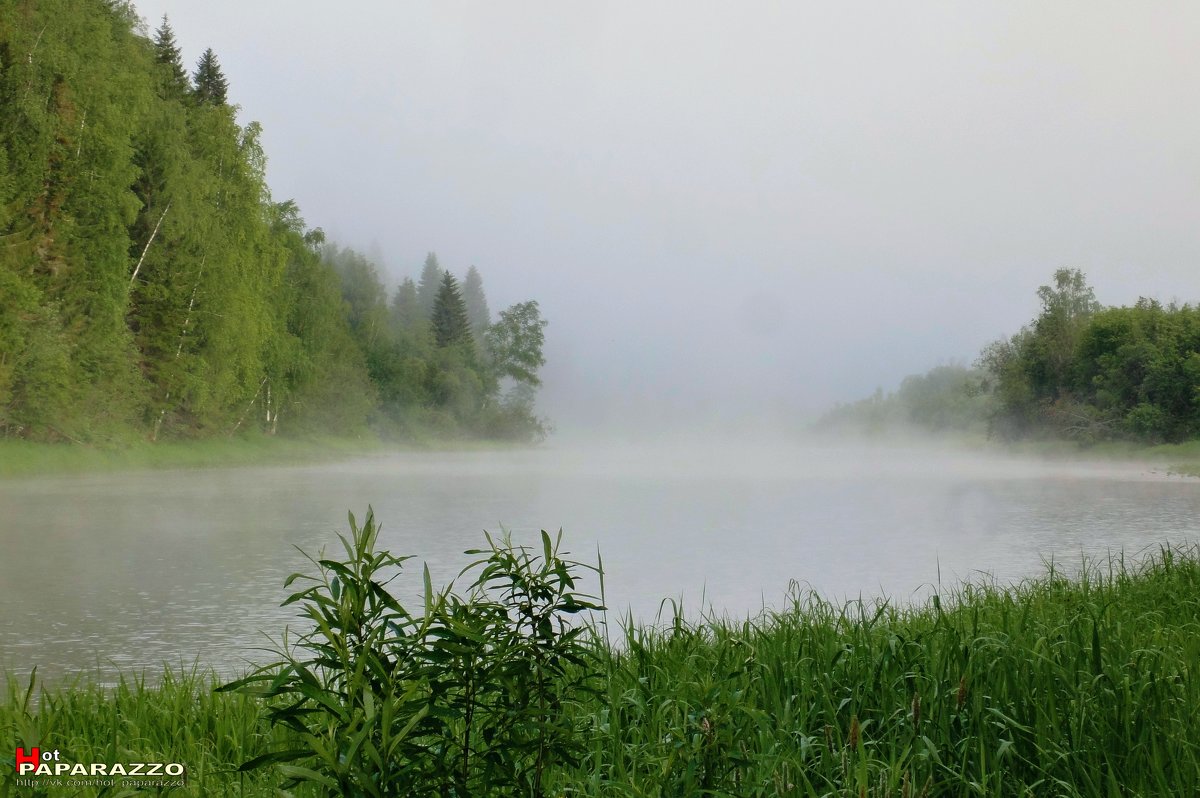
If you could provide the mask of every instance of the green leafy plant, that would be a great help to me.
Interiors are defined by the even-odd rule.
[[[595,650],[583,624],[571,620],[582,612],[603,609],[594,598],[576,591],[575,573],[582,564],[564,559],[560,552],[561,534],[554,540],[542,531],[540,551],[488,536],[489,548],[467,552],[484,556],[462,571],[475,577],[464,597],[453,592],[453,585],[435,593],[426,568],[424,609],[419,615],[408,612],[387,589],[408,558],[377,550],[379,529],[370,511],[360,527],[350,515],[350,537],[339,536],[347,559],[310,558],[318,570],[315,575],[293,574],[286,583],[308,582],[284,604],[298,603],[312,628],[280,652],[282,659],[220,689],[252,694],[266,700],[269,723],[292,730],[295,744],[254,757],[240,767],[244,772],[274,765],[286,779],[285,789],[306,784],[326,794],[353,796],[432,795],[545,795],[548,775],[556,765],[577,763],[584,749],[568,704],[592,690]]]
[[[508,536],[498,540],[488,535],[489,548],[466,552],[485,556],[463,572],[478,571],[465,602],[449,593],[438,607],[429,661],[440,668],[429,679],[441,674],[443,690],[461,706],[444,740],[458,751],[461,767],[455,770],[455,794],[478,794],[508,783],[518,795],[544,795],[548,770],[556,764],[576,764],[584,749],[573,718],[566,705],[592,691],[597,659],[590,627],[570,621],[581,612],[604,609],[593,597],[577,593],[574,570],[583,565],[560,556],[561,533],[554,540],[543,530],[540,554],[528,547],[514,545]]]

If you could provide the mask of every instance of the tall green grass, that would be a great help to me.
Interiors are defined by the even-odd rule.
[[[989,584],[968,585],[911,610],[884,603],[835,606],[811,594],[796,594],[788,608],[747,622],[674,623],[664,629],[627,627],[620,647],[603,649],[608,691],[604,704],[585,713],[594,745],[585,769],[563,780],[584,795],[1071,795],[1200,795],[1200,560],[1196,549],[1167,549],[1133,566],[1119,559],[1086,569],[1073,581],[1054,571],[1009,589]]]
[[[604,625],[591,627],[586,671],[597,676],[598,693],[583,691],[563,702],[560,710],[579,732],[583,745],[577,765],[558,764],[546,777],[550,795],[588,796],[1200,796],[1200,548],[1166,548],[1137,562],[1115,557],[1069,576],[1055,569],[1015,586],[975,583],[947,591],[911,608],[885,602],[836,604],[797,590],[785,608],[745,621],[667,619],[661,626],[624,626],[608,643]],[[296,747],[295,732],[268,724],[260,700],[235,692],[213,693],[214,678],[201,672],[168,672],[154,685],[130,678],[111,691],[82,684],[26,694],[25,685],[11,684],[0,706],[0,764],[17,745],[57,746],[77,761],[160,757],[189,765],[188,795],[273,795],[284,777],[270,767],[240,773],[239,765],[267,753]],[[12,765],[0,765],[0,794],[29,795],[12,785]],[[300,786],[295,795],[318,794],[319,786]],[[475,795],[500,794],[477,785]]]
[[[237,773],[237,766],[248,754],[263,752],[280,743],[280,738],[260,722],[260,705],[247,697],[216,693],[219,683],[213,673],[195,668],[182,670],[165,669],[150,681],[143,675],[123,676],[115,687],[103,688],[83,680],[47,690],[39,689],[35,678],[23,685],[9,678],[0,708],[0,796],[55,795],[105,795],[142,794],[119,789],[41,790],[16,785],[14,752],[16,747],[60,750],[63,761],[87,763],[178,762],[186,764],[188,789],[171,794],[206,795],[273,795],[277,776]]]

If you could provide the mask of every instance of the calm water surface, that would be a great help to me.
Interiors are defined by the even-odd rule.
[[[526,452],[398,454],[327,465],[92,475],[0,481],[0,667],[21,675],[35,665],[50,676],[199,662],[235,673],[295,617],[295,608],[280,608],[285,577],[306,565],[295,546],[311,551],[334,546],[350,509],[360,516],[370,503],[383,525],[383,544],[427,561],[436,581],[450,580],[468,560],[461,551],[482,544],[482,530],[510,529],[519,538],[533,540],[537,529],[564,529],[568,549],[589,562],[603,555],[609,606],[652,620],[663,598],[681,599],[685,607],[739,615],[782,604],[791,581],[833,598],[888,595],[905,601],[936,584],[989,575],[1006,582],[1040,572],[1047,558],[1075,567],[1083,556],[1141,552],[1162,543],[1200,540],[1200,484],[1139,465],[1047,462],[906,449],[871,449],[690,446],[683,448],[546,449]],[[419,566],[400,578],[399,593],[414,599],[420,584]]]

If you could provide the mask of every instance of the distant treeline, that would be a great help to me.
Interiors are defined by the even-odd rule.
[[[861,432],[874,435],[912,428],[923,432],[985,432],[992,401],[987,389],[986,376],[978,370],[957,364],[937,366],[926,373],[906,377],[896,391],[887,394],[880,387],[871,396],[852,403],[838,405],[823,415],[814,427],[818,431],[841,432]]]
[[[210,48],[189,74],[166,19],[149,39],[131,4],[117,0],[19,0],[0,4],[0,436],[97,442],[129,438],[201,437],[238,431],[358,433],[370,427],[391,435],[443,434],[528,439],[544,433],[532,407],[545,327],[535,302],[520,303],[490,318],[478,270],[468,269],[461,284],[430,255],[420,275],[389,295],[374,265],[353,251],[327,245],[321,229],[308,229],[294,202],[273,202],[266,185],[258,124],[237,125],[219,62]]]
[[[1165,304],[1143,298],[1131,307],[1102,307],[1080,270],[1059,269],[1052,284],[1040,287],[1041,314],[1016,334],[985,347],[974,367],[941,366],[926,374],[907,378],[896,392],[837,407],[818,422],[821,429],[852,428],[880,431],[901,423],[930,431],[984,431],[1002,439],[1064,438],[1086,443],[1121,439],[1152,443],[1173,443],[1200,437],[1200,308],[1191,305]]]

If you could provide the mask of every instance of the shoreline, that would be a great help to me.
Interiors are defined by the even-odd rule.
[[[475,440],[387,442],[373,436],[353,438],[325,437],[273,437],[262,435],[241,436],[155,443],[139,441],[107,448],[69,443],[38,443],[19,440],[0,440],[0,480],[30,477],[75,475],[97,473],[132,473],[163,469],[203,469],[329,463],[391,453],[489,451],[528,448],[528,444]]]
[[[1200,477],[1200,438],[1174,444],[1149,444],[1126,441],[1108,441],[1085,445],[1069,440],[1022,440],[1007,442],[991,439],[982,433],[968,433],[924,436],[899,432],[891,432],[878,435],[817,435],[810,439],[824,443],[849,442],[858,445],[889,447],[917,445],[930,446],[947,450],[993,456],[1030,458],[1053,462],[1095,463],[1121,463],[1160,467],[1169,475]]]

